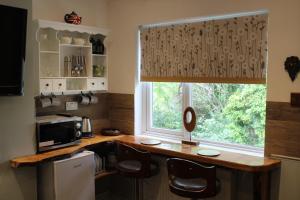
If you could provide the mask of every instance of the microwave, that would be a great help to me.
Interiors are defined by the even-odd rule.
[[[37,153],[69,146],[79,144],[81,139],[82,131],[82,118],[75,116],[69,117],[54,115],[50,115],[48,116],[43,116],[37,117],[36,126]]]

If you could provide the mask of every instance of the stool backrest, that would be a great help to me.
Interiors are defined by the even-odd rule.
[[[175,192],[183,196],[195,198],[202,198],[214,196],[216,195],[216,170],[215,166],[205,166],[195,162],[183,159],[177,158],[171,158],[167,159],[167,165],[169,181],[176,177],[183,179],[196,179],[198,178],[206,181],[207,185],[206,186],[203,190],[199,191],[191,191],[185,190],[187,191],[181,190],[175,191]],[[174,191],[174,187],[173,190]]]
[[[123,175],[135,177],[139,178],[144,178],[150,176],[150,171],[151,155],[149,152],[141,151],[125,144],[118,143],[117,146],[117,154],[116,159],[117,157],[117,162],[125,161],[129,160],[133,161],[137,161],[141,163],[141,170],[135,173],[123,171],[121,172]]]

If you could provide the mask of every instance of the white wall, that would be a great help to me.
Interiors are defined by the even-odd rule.
[[[31,45],[32,41],[31,26],[31,13],[32,5],[31,0],[0,0],[0,4],[24,8],[29,9],[28,22],[28,29],[26,57],[25,72],[24,79],[25,77],[25,95],[20,97],[0,97],[0,177],[0,200],[32,200],[36,199],[36,173],[35,168],[25,168],[14,170],[9,166],[9,160],[14,157],[34,153],[34,128],[35,124],[34,115],[34,110],[33,89],[34,85],[33,81],[34,73],[33,72]]]
[[[108,25],[111,31],[109,47],[109,91],[116,93],[125,93],[134,94],[136,85],[135,85],[137,58],[137,33],[139,25],[155,23],[195,17],[207,16],[258,10],[265,9],[269,10],[269,25],[268,29],[269,43],[269,59],[267,79],[268,94],[267,101],[286,102],[290,102],[290,92],[300,92],[300,76],[293,84],[284,70],[283,64],[287,56],[295,55],[300,57],[300,25],[299,27],[300,14],[299,10],[300,4],[299,0],[232,0],[129,0],[108,0]],[[273,185],[279,184],[276,178],[281,177],[279,196],[279,200],[300,200],[299,182],[300,178],[300,162],[295,161],[283,160],[281,172],[274,175]],[[251,191],[248,187],[248,198]]]
[[[300,0],[237,0],[169,0],[110,0],[109,3],[108,19],[109,27],[112,30],[109,57],[110,70],[109,83],[109,89],[111,92],[124,93],[134,93],[135,85],[135,75],[137,43],[137,35],[138,25],[195,17],[218,15],[247,11],[253,11],[263,9],[269,10],[269,46],[268,85],[268,100],[273,101],[288,102],[290,97],[290,92],[300,92],[300,77],[293,84],[284,70],[283,64],[287,56],[294,55],[300,56],[300,26],[297,26],[300,16],[299,7],[300,9]]]
[[[5,4],[33,9],[33,18],[59,21],[63,21],[63,15],[73,10],[83,17],[83,24],[92,26],[107,27],[111,28],[109,71],[109,88],[111,92],[134,94],[135,78],[137,29],[138,25],[193,17],[224,14],[245,11],[251,11],[259,9],[268,9],[270,13],[269,42],[268,101],[289,101],[289,93],[294,91],[299,93],[300,77],[292,84],[283,68],[283,62],[288,55],[300,55],[300,27],[298,22],[300,18],[299,6],[300,8],[300,0],[237,0],[133,0],[21,0],[0,0],[0,4]],[[8,162],[12,157],[34,153],[34,110],[33,91],[35,78],[30,47],[32,41],[28,40],[27,51],[27,61],[25,69],[25,97],[0,97],[0,125],[1,129],[0,138],[0,200],[32,200],[36,199],[36,183],[35,168],[22,168],[15,170],[10,169]],[[297,187],[300,177],[300,167],[298,162],[284,161],[281,173],[280,199],[300,200],[300,192]]]
[[[36,70],[34,69],[33,60],[34,33],[31,27],[31,20],[37,18],[50,20],[63,21],[64,14],[73,11],[77,11],[83,18],[83,24],[93,26],[106,27],[107,22],[106,13],[107,9],[105,0],[88,0],[89,3],[83,0],[0,0],[0,4],[26,8],[29,10],[28,20],[28,36],[27,43],[25,73],[24,77],[25,83],[25,95],[21,97],[0,97],[0,182],[0,200],[33,200],[37,199],[36,184],[36,167],[29,167],[12,169],[9,164],[9,160],[18,156],[27,155],[35,153],[35,119],[34,92],[35,84],[37,77]]]
[[[73,11],[75,11],[78,15],[82,17],[82,25],[96,26],[101,27],[107,27],[107,0],[33,0],[33,19],[40,19],[56,21],[64,22],[64,15]]]

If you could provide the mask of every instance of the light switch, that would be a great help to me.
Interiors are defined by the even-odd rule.
[[[67,111],[74,110],[78,110],[78,102],[66,102],[66,109]]]

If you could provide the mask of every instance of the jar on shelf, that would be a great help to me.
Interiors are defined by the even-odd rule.
[[[93,65],[93,77],[104,77],[105,71],[105,66],[103,65]]]

